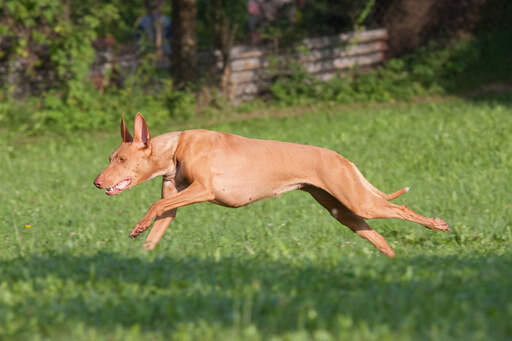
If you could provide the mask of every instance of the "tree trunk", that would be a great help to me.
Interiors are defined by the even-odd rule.
[[[214,33],[214,48],[220,51],[222,60],[221,81],[221,86],[222,92],[232,100],[233,93],[230,91],[233,90],[230,83],[231,69],[230,65],[231,63],[231,51],[235,38],[238,27],[238,24],[233,24],[229,16],[229,10],[225,8],[222,0],[210,0],[209,8],[211,12],[211,28]]]
[[[172,13],[171,62],[171,71],[179,86],[184,86],[188,83],[195,81],[197,77],[196,34],[196,0],[172,0]]]

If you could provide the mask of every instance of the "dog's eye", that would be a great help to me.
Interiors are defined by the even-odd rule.
[[[118,158],[120,162],[124,162],[127,160],[123,157],[120,157]]]

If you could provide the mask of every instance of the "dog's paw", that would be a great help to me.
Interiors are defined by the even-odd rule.
[[[448,232],[450,231],[449,225],[442,219],[437,217],[432,219],[433,221],[433,222],[430,228],[436,230]]]
[[[140,233],[134,230],[129,234],[129,238],[133,239],[137,238],[140,234]]]
[[[136,238],[148,228],[147,226],[144,226],[139,223],[132,229],[132,231],[129,236],[130,238],[134,239]]]

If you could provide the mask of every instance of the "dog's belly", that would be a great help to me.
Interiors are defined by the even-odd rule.
[[[300,182],[294,182],[286,184],[281,184],[275,187],[266,185],[261,187],[261,183],[256,183],[249,181],[244,183],[240,182],[226,181],[214,181],[214,187],[215,199],[210,202],[220,205],[234,208],[244,206],[263,199],[277,196],[286,192],[302,188],[304,184]]]

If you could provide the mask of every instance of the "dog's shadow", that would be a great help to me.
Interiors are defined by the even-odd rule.
[[[15,306],[10,306],[0,300],[0,310],[9,309],[26,318],[35,317],[49,325],[74,321],[102,330],[112,330],[118,327],[127,328],[137,325],[143,330],[169,335],[181,324],[204,322],[224,327],[253,325],[264,333],[284,333],[304,328],[336,330],[343,328],[384,328],[397,332],[406,328],[415,338],[431,335],[432,330],[452,330],[452,323],[457,322],[456,336],[462,329],[465,336],[477,331],[499,338],[512,330],[503,319],[481,318],[490,312],[494,316],[510,316],[510,305],[512,282],[512,258],[495,256],[491,258],[427,257],[429,256],[380,261],[376,266],[366,260],[367,267],[362,267],[356,258],[348,263],[318,267],[315,263],[270,261],[257,258],[201,258],[184,257],[180,259],[158,256],[152,260],[141,257],[126,257],[113,253],[104,252],[88,256],[61,254],[0,261],[0,270],[13,286],[31,282],[35,291],[40,290],[42,297],[29,295],[19,298]],[[57,282],[55,289],[47,287]]]

